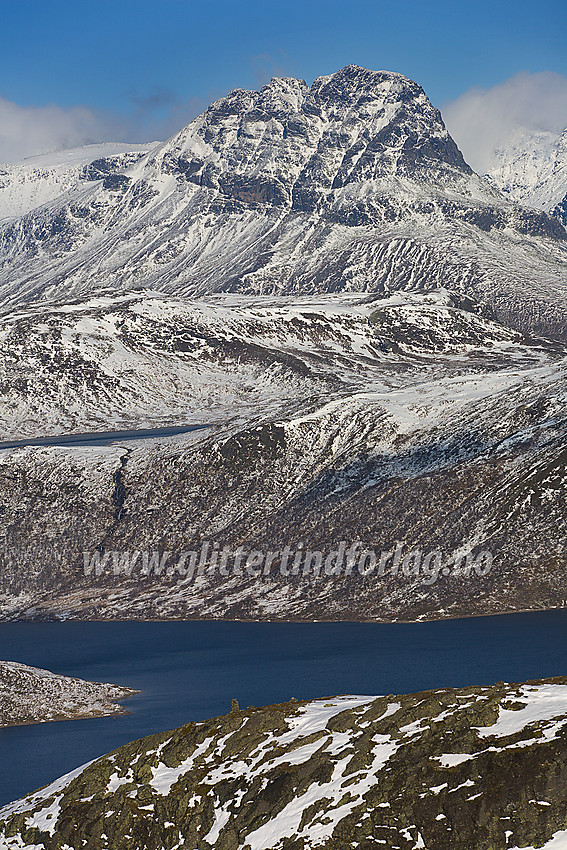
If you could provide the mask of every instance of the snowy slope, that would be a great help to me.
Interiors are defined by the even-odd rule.
[[[134,846],[139,850],[160,850],[164,847],[239,850],[351,849],[377,846],[392,850],[472,850],[538,847],[560,850],[567,840],[567,797],[562,775],[567,717],[567,678],[516,685],[500,683],[492,687],[448,688],[408,695],[380,697],[350,695],[239,710],[236,705],[230,714],[136,741],[65,776],[40,791],[0,809],[0,843],[21,850],[90,850]]]
[[[31,157],[17,163],[0,165],[0,221],[22,216],[69,193],[78,190],[87,182],[99,178],[101,174],[118,172],[132,165],[158,143],[143,146],[106,143]]]
[[[0,661],[0,727],[5,726],[61,720],[103,716],[123,713],[124,709],[115,703],[133,694],[137,691],[115,685],[89,682],[79,679],[58,675],[48,671],[13,662]]]
[[[8,314],[0,327],[2,343],[0,413],[4,436],[22,436],[133,425],[210,421],[213,428],[180,437],[98,447],[31,447],[0,452],[0,491],[5,511],[0,543],[0,618],[114,618],[235,617],[249,619],[411,619],[560,605],[564,603],[565,471],[565,349],[560,345],[524,337],[481,315],[476,304],[440,289],[429,293],[396,293],[387,298],[362,294],[294,298],[222,296],[190,301],[151,293],[26,309]],[[234,550],[279,550],[298,543],[329,554],[341,540],[388,552],[402,540],[406,549],[441,550],[450,574],[432,584],[413,574],[322,575],[319,580],[277,571],[257,582],[247,573],[225,578],[213,569],[197,578],[168,572],[140,579],[138,571],[111,568],[100,576],[84,573],[83,552],[174,552],[198,549],[207,540]],[[478,554],[484,548],[498,555],[493,573],[467,582],[450,566],[460,552]]]
[[[300,294],[342,291],[386,291],[438,287],[457,289],[489,302],[505,322],[558,336],[563,333],[567,233],[555,219],[508,201],[471,171],[420,86],[399,74],[349,67],[307,85],[291,78],[274,79],[259,92],[235,91],[215,103],[182,131],[129,168],[78,187],[0,228],[0,301],[5,307],[35,300],[69,300],[106,287],[112,292],[143,288],[189,297],[217,292]]]
[[[459,308],[459,297],[441,289],[425,295],[404,294],[381,298],[357,294],[292,298],[221,296],[198,300],[173,298],[151,292],[117,297],[98,297],[65,305],[37,306],[4,314],[0,321],[0,437],[11,439],[64,433],[204,421],[255,420],[259,415],[275,417],[359,389],[397,387],[416,380],[416,374],[429,375],[435,365],[439,372],[459,369],[450,356],[490,350],[489,359],[531,358],[520,345],[520,336],[475,313]]]
[[[507,145],[497,150],[494,155],[494,164],[488,175],[492,183],[507,196],[527,206],[543,210],[555,215],[565,224],[567,223],[567,209],[562,208],[567,202],[567,130],[558,135],[548,132],[539,132],[519,131],[512,137]]]

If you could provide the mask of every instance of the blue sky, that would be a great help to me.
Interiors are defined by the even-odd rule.
[[[299,76],[310,82],[317,75],[328,73],[350,63],[399,71],[419,81],[436,103],[454,98],[472,85],[489,86],[521,70],[554,70],[567,75],[567,3],[549,0],[544,4],[520,0],[401,2],[363,0],[287,2],[216,0],[72,0],[6,0],[2,3],[1,96],[26,106],[55,102],[61,105],[84,104],[102,109],[135,109],[132,100],[168,94],[184,102],[196,98],[208,101],[210,96],[237,87],[254,87],[273,71]]]
[[[81,105],[106,118],[117,134],[155,135],[182,125],[215,98],[234,87],[257,88],[273,74],[287,74],[304,78],[307,82],[350,63],[399,71],[421,83],[436,106],[454,99],[472,86],[489,87],[521,71],[554,71],[567,77],[567,5],[564,0],[548,0],[545,4],[512,0],[382,2],[378,0],[313,0],[270,3],[266,0],[153,0],[3,0],[0,55],[0,97],[20,107],[38,107],[53,103],[64,110]]]

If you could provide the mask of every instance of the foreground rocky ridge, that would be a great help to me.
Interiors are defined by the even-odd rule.
[[[135,690],[111,684],[90,682],[52,673],[48,671],[13,662],[0,661],[0,727],[42,722],[104,716],[124,713],[125,709],[115,702],[137,693]]]
[[[24,799],[0,809],[0,835],[5,847],[40,850],[120,848],[155,850],[188,847],[205,850],[309,850],[313,848],[368,848],[494,850],[541,847],[558,850],[567,839],[567,678],[558,678],[513,685],[499,683],[492,687],[449,688],[404,696],[370,697],[347,696],[240,710],[235,705],[228,715],[142,739],[77,770]]]

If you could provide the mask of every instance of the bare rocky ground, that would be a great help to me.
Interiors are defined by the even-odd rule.
[[[0,661],[0,727],[64,720],[123,714],[127,710],[116,702],[136,694],[136,690],[111,684],[90,682],[71,677],[58,675],[48,671],[13,662]]]

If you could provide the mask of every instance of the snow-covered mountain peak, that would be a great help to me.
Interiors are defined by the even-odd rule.
[[[107,158],[90,162],[68,190],[0,226],[0,301],[5,307],[28,301],[82,297],[105,286],[114,291],[148,288],[177,295],[202,295],[213,292],[301,294],[445,287],[459,289],[483,300],[485,292],[504,320],[526,329],[528,318],[511,319],[508,310],[540,318],[530,329],[554,334],[565,325],[558,312],[556,292],[563,287],[566,233],[561,224],[544,213],[520,208],[471,171],[421,86],[400,74],[350,65],[311,84],[291,78],[275,78],[258,91],[235,90],[217,101],[168,141],[115,167]],[[524,311],[524,299],[542,304]],[[513,298],[494,295],[503,291],[515,293]]]
[[[567,223],[567,128],[560,134],[547,131],[530,131],[519,128],[509,139],[494,152],[494,163],[488,175],[492,183],[507,196],[521,203],[556,215],[563,223]]]
[[[180,175],[193,184],[219,190],[222,194],[243,201],[253,200],[308,211],[319,209],[333,191],[349,184],[397,176],[454,183],[456,179],[472,173],[445,127],[439,113],[431,104],[420,86],[400,74],[382,71],[376,72],[351,65],[331,75],[317,78],[309,89],[303,80],[275,78],[258,92],[237,89],[212,104],[207,111],[163,146],[155,161],[164,173]]]

